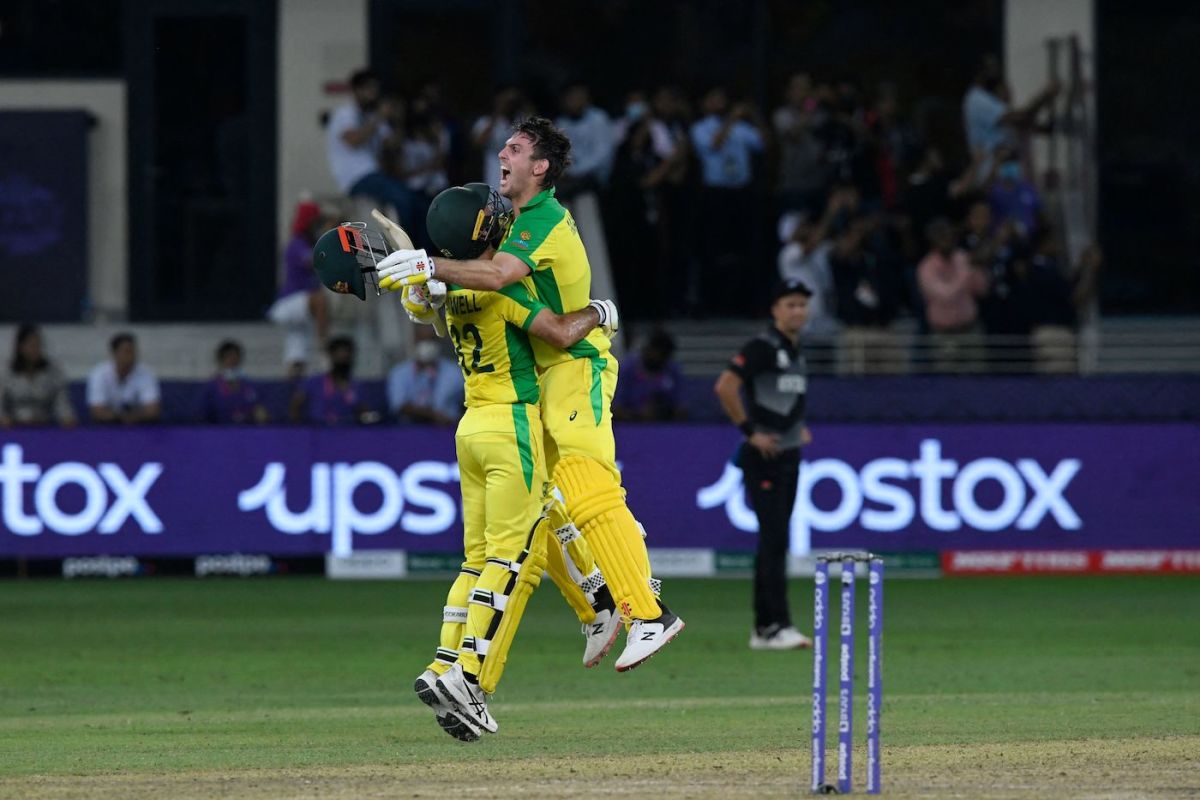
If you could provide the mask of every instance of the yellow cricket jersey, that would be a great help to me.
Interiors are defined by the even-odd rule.
[[[533,270],[522,282],[533,295],[555,313],[563,314],[585,308],[590,301],[591,271],[584,247],[572,216],[555,198],[555,191],[553,187],[534,196],[510,226],[498,250],[516,256]],[[578,358],[595,358],[607,356],[610,346],[608,339],[599,328],[593,330],[582,340],[564,351],[536,338],[531,339],[538,370],[543,370],[562,362]]]
[[[455,285],[449,285],[445,307],[447,326],[465,382],[465,404],[469,409],[490,404],[526,403],[537,405],[540,399],[534,357],[527,331],[537,314],[547,307],[532,296],[526,287],[518,283],[496,292],[471,290]]]

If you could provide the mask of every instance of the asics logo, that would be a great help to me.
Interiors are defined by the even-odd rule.
[[[569,417],[569,421],[573,421],[577,416],[577,410],[573,410],[570,415]]]
[[[485,704],[481,701],[473,698],[469,701],[476,716],[483,720],[487,720],[488,718]]]

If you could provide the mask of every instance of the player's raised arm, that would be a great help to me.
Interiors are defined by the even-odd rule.
[[[439,255],[432,256],[423,249],[400,249],[390,254],[377,265],[381,288],[396,291],[410,285],[418,285],[435,276],[443,282],[478,291],[496,291],[520,281],[532,271],[529,262],[511,253],[495,252],[490,258],[486,255],[499,246],[511,217],[505,210],[500,198],[485,183],[471,183],[446,189],[432,200],[426,220],[429,237],[436,245]]]
[[[531,273],[529,266],[511,254],[499,252],[490,259],[457,260],[441,257],[434,259],[428,256],[425,250],[398,250],[381,261],[378,268],[381,288],[393,291],[400,290],[407,286],[420,284],[435,276],[443,282],[481,291],[495,291],[519,281]]]

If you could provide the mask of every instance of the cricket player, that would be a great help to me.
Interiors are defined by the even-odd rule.
[[[444,302],[447,327],[464,378],[466,411],[455,434],[463,500],[464,564],[450,591],[444,613],[441,643],[434,660],[413,685],[418,697],[433,709],[442,727],[457,738],[477,738],[480,730],[494,733],[499,727],[487,708],[487,697],[496,689],[526,603],[547,565],[550,524],[542,512],[547,482],[539,405],[540,397],[529,332],[568,347],[582,339],[602,320],[615,320],[615,309],[609,301],[597,301],[567,316],[552,315],[519,284],[496,292],[478,291],[434,281],[405,293],[404,306],[416,321],[430,321]]]
[[[618,366],[604,334],[594,331],[574,345],[559,348],[536,339],[532,341],[542,397],[541,410],[551,479],[563,496],[568,513],[583,534],[601,568],[622,616],[630,621],[625,648],[615,665],[618,672],[634,668],[657,652],[684,628],[684,621],[662,604],[651,588],[649,562],[641,528],[627,506],[616,464],[611,409]],[[572,215],[555,198],[555,183],[570,161],[570,140],[548,120],[536,117],[520,122],[498,155],[501,169],[500,194],[512,202],[514,219],[491,259],[430,258],[424,250],[398,250],[377,265],[381,288],[398,290],[436,278],[446,283],[478,290],[497,291],[521,283],[553,312],[566,313],[581,309],[589,302],[591,270]]]
[[[744,483],[759,524],[753,591],[755,623],[748,646],[755,650],[787,650],[811,647],[812,641],[793,626],[788,602],[786,569],[790,527],[798,486],[802,449],[812,438],[805,421],[807,368],[799,339],[807,318],[811,289],[800,280],[782,281],[772,290],[771,326],[742,346],[713,387],[728,418],[745,436],[735,461],[744,470]]]
[[[530,334],[541,336],[561,347],[571,347],[600,323],[610,336],[617,326],[616,308],[610,301],[591,301],[582,309],[564,316],[551,313],[520,284],[497,292],[475,291],[431,281],[406,293],[402,302],[414,321],[433,324],[439,306],[445,304],[447,326],[464,378],[466,411],[456,431],[456,449],[461,475],[464,528],[464,563],[448,595],[436,657],[413,685],[418,697],[432,708],[443,730],[462,741],[476,741],[482,732],[499,730],[486,705],[499,680],[527,601],[547,567],[551,522],[542,511],[547,482],[539,407],[539,391]],[[368,230],[346,223],[320,237],[314,251],[314,265],[323,282],[333,290],[366,296],[357,255],[377,248]]]

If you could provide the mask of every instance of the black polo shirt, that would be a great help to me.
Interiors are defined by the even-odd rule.
[[[804,424],[807,371],[805,360],[799,348],[793,346],[787,337],[773,326],[749,341],[731,361],[729,368],[744,381],[749,420],[757,429],[776,434],[780,437],[780,447],[786,449],[800,448],[800,435]]]

